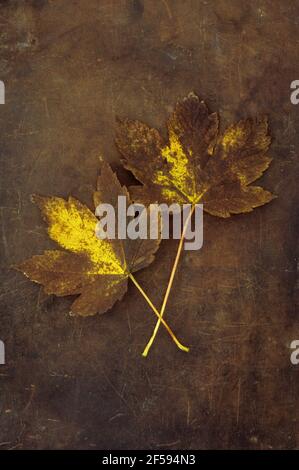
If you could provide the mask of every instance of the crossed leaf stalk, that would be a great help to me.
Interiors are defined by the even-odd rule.
[[[184,223],[181,236],[161,308],[159,312],[136,279],[134,273],[148,266],[153,261],[161,239],[113,240],[100,240],[95,236],[96,217],[88,208],[72,197],[67,201],[61,198],[34,196],[33,200],[38,204],[47,223],[49,236],[65,250],[48,250],[20,264],[17,268],[32,280],[43,285],[46,293],[60,296],[79,295],[72,305],[71,312],[76,315],[86,316],[105,312],[126,294],[128,279],[130,279],[158,318],[153,332],[143,352],[143,356],[147,356],[162,323],[179,349],[186,351],[190,350],[180,342],[163,318],[184,245],[186,231],[197,203],[202,203],[205,211],[214,216],[226,218],[232,215],[250,212],[255,208],[270,202],[275,196],[261,187],[252,185],[269,166],[271,159],[267,152],[271,141],[266,118],[241,120],[220,133],[218,113],[210,113],[206,105],[195,93],[191,93],[178,103],[167,122],[168,138],[164,139],[158,131],[141,122],[126,119],[118,122],[116,144],[121,154],[124,167],[130,171],[141,184],[127,188],[121,185],[108,164],[103,162],[94,197],[95,208],[100,203],[109,203],[117,210],[117,199],[119,195],[125,196],[128,202],[139,202],[148,206],[152,203],[166,203],[191,204],[191,209]]]

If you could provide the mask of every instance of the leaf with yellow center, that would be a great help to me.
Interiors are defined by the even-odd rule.
[[[116,301],[122,298],[127,289],[127,280],[130,274],[146,266],[152,262],[160,240],[138,240],[99,239],[96,235],[96,226],[99,221],[90,209],[71,196],[68,200],[57,197],[51,197],[33,196],[33,200],[39,207],[48,225],[48,234],[55,242],[67,251],[47,250],[41,255],[36,255],[20,264],[17,268],[33,281],[43,285],[46,293],[60,296],[80,294],[72,306],[72,313],[85,316],[103,313],[113,306]],[[119,195],[125,196],[129,205],[130,201],[126,188],[121,186],[116,176],[112,171],[109,165],[103,163],[95,197],[96,206],[101,202],[115,206]]]
[[[168,140],[164,141],[159,132],[138,121],[123,120],[119,124],[116,142],[123,158],[124,166],[131,171],[143,186],[131,187],[132,199],[145,202],[188,203],[194,204],[199,202],[203,203],[204,210],[215,216],[228,217],[232,214],[247,212],[272,200],[274,196],[269,192],[258,186],[248,186],[254,181],[268,168],[271,159],[267,154],[270,141],[266,119],[257,120],[247,119],[231,126],[221,135],[218,128],[218,114],[210,113],[205,103],[191,92],[186,98],[178,102],[173,113],[167,122],[168,132]]]
[[[272,159],[267,154],[270,143],[266,119],[257,120],[247,119],[232,125],[222,134],[219,133],[218,117],[217,113],[210,113],[206,105],[193,92],[177,104],[167,123],[168,139],[163,139],[159,132],[138,121],[123,120],[119,123],[116,141],[124,166],[131,171],[143,185],[130,188],[133,200],[148,203],[153,202],[180,203],[192,203],[192,209],[185,223],[160,312],[160,316],[163,317],[183,247],[186,225],[195,208],[195,204],[201,202],[205,211],[216,216],[223,217],[248,212],[272,200],[274,196],[269,192],[258,186],[250,186],[252,182],[259,178],[268,167]],[[155,338],[161,322],[160,318],[143,353],[146,356]]]

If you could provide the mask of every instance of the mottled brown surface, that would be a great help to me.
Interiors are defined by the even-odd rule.
[[[0,5],[0,78],[6,83],[6,106],[0,106],[1,144],[1,202],[2,272],[0,337],[6,344],[7,364],[0,367],[0,448],[161,449],[192,448],[295,448],[298,444],[298,368],[290,364],[289,341],[299,338],[298,312],[296,308],[296,263],[298,228],[298,202],[299,108],[290,103],[290,82],[298,77],[299,0],[208,1],[194,0],[45,1],[1,1]],[[38,209],[28,200],[31,193],[74,195],[89,204],[96,179],[99,153],[118,166],[119,157],[113,143],[116,115],[139,119],[161,128],[176,99],[192,90],[200,93],[212,110],[220,110],[223,126],[244,116],[268,113],[274,139],[271,151],[275,159],[261,184],[277,194],[278,199],[251,214],[223,220],[205,216],[205,242],[202,251],[184,254],[167,313],[168,320],[191,350],[188,355],[178,351],[162,329],[148,359],[140,357],[156,319],[132,285],[124,300],[104,316],[87,319],[73,319],[68,314],[72,299],[46,298],[38,287],[8,266],[54,245],[48,239]],[[137,276],[159,305],[175,252],[176,243],[164,241],[154,264]],[[123,182],[130,181],[123,170],[118,172]]]

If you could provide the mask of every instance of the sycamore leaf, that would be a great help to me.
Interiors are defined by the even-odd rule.
[[[34,256],[20,264],[17,268],[33,281],[43,285],[46,293],[61,296],[80,294],[71,307],[73,314],[87,316],[105,312],[113,306],[116,301],[121,299],[127,290],[127,281],[130,274],[147,266],[154,260],[154,254],[158,248],[160,240],[142,239],[130,240],[108,239],[102,240],[97,237],[95,231],[98,220],[91,210],[71,196],[68,200],[57,197],[32,196],[33,201],[39,206],[48,225],[48,235],[59,245],[67,251],[53,250],[47,250],[41,255]],[[96,206],[101,202],[117,207],[118,194],[126,197],[127,205],[131,204],[125,187],[122,187],[108,164],[103,164],[97,185],[97,190],[94,196]]]
[[[133,199],[143,202],[189,203],[194,204],[201,202],[208,213],[221,217],[247,212],[272,200],[275,196],[258,186],[248,186],[260,177],[272,161],[267,152],[270,142],[266,118],[259,120],[249,119],[233,124],[223,134],[219,134],[219,121],[217,113],[210,113],[206,105],[194,93],[190,94],[177,104],[173,113],[167,122],[168,138],[166,142],[157,131],[138,121],[124,120],[119,123],[116,141],[117,146],[123,157],[123,163],[143,185],[130,187]]]

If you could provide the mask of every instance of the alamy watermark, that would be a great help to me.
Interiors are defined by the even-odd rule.
[[[5,347],[4,342],[0,340],[0,365],[4,365],[5,363]]]
[[[0,104],[5,104],[5,87],[4,82],[0,80]]]
[[[293,350],[290,357],[290,360],[293,365],[298,365],[299,363],[299,340],[293,340],[290,345],[290,348]]]
[[[184,245],[184,250],[199,250],[203,244],[203,204],[197,204],[194,206],[187,204],[180,205],[176,203],[170,205],[164,204],[150,204],[148,208],[141,204],[132,204],[127,207],[127,200],[125,196],[118,196],[118,202],[116,210],[111,204],[102,203],[98,205],[95,212],[96,216],[100,219],[96,226],[96,236],[100,239],[156,239],[160,238],[165,239],[179,239],[183,236],[185,240]]]
[[[299,104],[299,80],[295,80],[291,82],[290,86],[291,90],[294,90],[291,92],[290,99],[291,103],[295,105]]]

